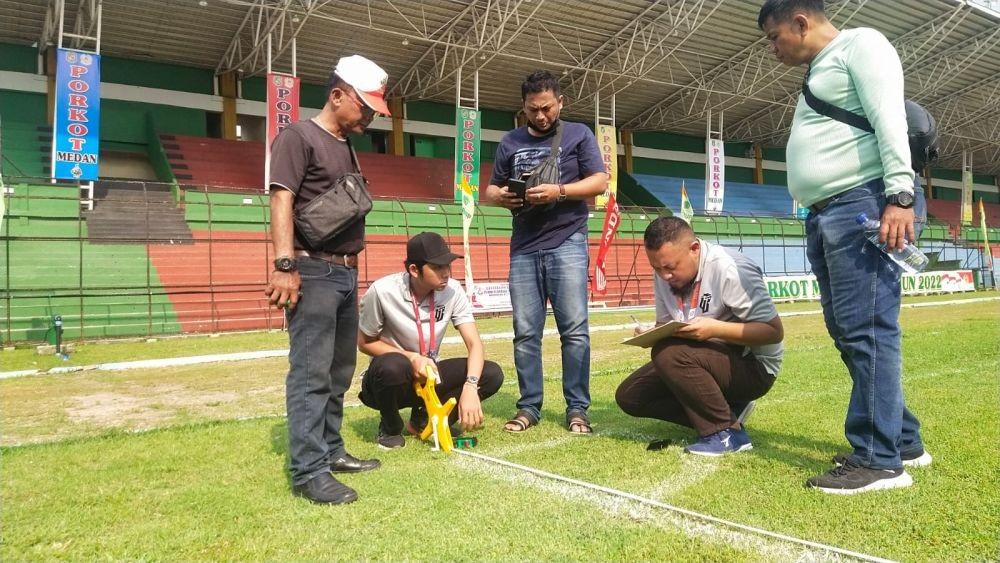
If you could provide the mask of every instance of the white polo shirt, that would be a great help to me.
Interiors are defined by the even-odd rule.
[[[417,330],[417,322],[414,317],[413,298],[409,285],[409,274],[404,271],[385,276],[373,282],[361,300],[359,326],[361,332],[372,338],[379,338],[401,349],[412,352],[421,352]],[[452,277],[444,289],[432,292],[419,303],[418,309],[425,348],[430,342],[431,297],[433,296],[434,334],[435,345],[432,354],[436,357],[449,322],[456,327],[463,324],[474,322],[471,304],[459,282]]]
[[[739,252],[699,239],[701,246],[698,274],[689,293],[681,296],[675,295],[669,284],[654,273],[654,286],[657,322],[687,321],[697,316],[704,316],[728,322],[768,322],[778,316],[777,310],[767,290],[761,269],[748,258]],[[745,348],[744,355],[751,352],[770,374],[778,375],[783,353],[783,344],[779,343]]]

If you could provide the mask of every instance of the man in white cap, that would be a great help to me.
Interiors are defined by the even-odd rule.
[[[274,246],[274,269],[265,292],[273,305],[286,310],[290,343],[286,393],[290,465],[294,493],[320,504],[341,504],[357,500],[357,492],[335,479],[332,473],[353,473],[379,468],[379,460],[360,460],[346,452],[340,431],[343,417],[343,395],[349,387],[356,365],[356,336],[358,328],[357,284],[357,255],[364,247],[365,217],[361,215],[320,248],[311,247],[294,227],[293,213],[330,189],[341,176],[358,172],[347,135],[363,133],[376,114],[390,115],[384,99],[387,77],[385,70],[366,58],[357,55],[341,58],[329,77],[326,103],[318,116],[286,127],[272,143],[270,181],[271,232]]]

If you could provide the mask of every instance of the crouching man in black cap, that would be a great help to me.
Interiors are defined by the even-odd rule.
[[[406,429],[417,436],[427,424],[427,413],[414,388],[414,381],[424,382],[426,366],[432,365],[441,376],[435,390],[443,403],[452,397],[458,400],[457,408],[451,412],[449,424],[460,424],[455,433],[479,427],[484,422],[481,401],[498,392],[503,380],[502,369],[494,362],[484,360],[484,348],[474,321],[471,304],[459,282],[451,278],[451,263],[460,256],[452,253],[442,237],[436,233],[422,232],[408,241],[404,272],[388,275],[375,281],[361,300],[358,348],[373,359],[363,376],[360,398],[365,405],[380,411],[381,417],[377,441],[382,449],[397,449],[405,446],[403,435],[404,424],[399,412],[400,408],[411,407],[411,414]],[[438,360],[439,349],[449,321],[456,327],[468,350],[468,357]]]

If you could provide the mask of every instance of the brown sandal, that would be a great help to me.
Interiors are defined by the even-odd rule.
[[[525,431],[531,427],[538,424],[538,420],[536,419],[527,411],[519,410],[513,418],[507,421],[504,425],[504,430],[510,433],[520,433]]]
[[[592,427],[586,412],[582,411],[569,411],[566,416],[567,427],[570,433],[574,435],[591,435],[593,432]]]

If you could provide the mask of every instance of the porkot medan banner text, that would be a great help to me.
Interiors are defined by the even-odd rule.
[[[481,112],[475,109],[458,107],[456,113],[455,170],[454,180],[455,184],[455,201],[462,203],[463,227],[463,243],[465,274],[465,290],[474,300],[476,297],[473,275],[470,242],[470,230],[475,211],[475,205],[479,195],[480,158]]]
[[[55,86],[54,122],[52,152],[52,178],[81,181],[93,181],[99,179],[100,72],[100,55],[66,49],[57,49],[56,57],[57,63]]]
[[[595,198],[595,208],[599,209],[605,206],[608,200],[608,194],[614,194],[617,199],[617,177],[618,173],[617,152],[617,141],[616,128],[612,125],[606,125],[600,124],[595,127],[595,132],[602,158],[605,166],[605,170],[609,175],[609,181],[606,191]]]
[[[715,139],[709,138],[706,143],[707,159],[705,194],[705,212],[709,214],[719,214],[723,212],[725,164],[724,143],[722,139]]]
[[[270,154],[271,146],[274,140],[283,129],[299,120],[299,87],[300,81],[298,77],[274,73],[267,73],[267,105],[264,186],[269,187]]]

